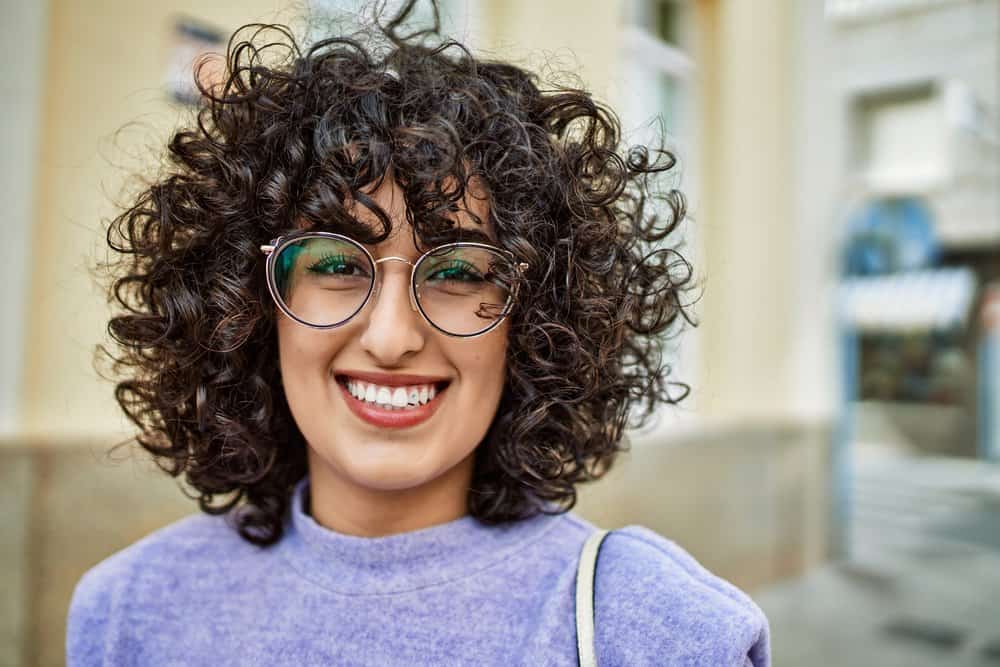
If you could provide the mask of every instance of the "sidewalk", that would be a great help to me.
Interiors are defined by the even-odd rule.
[[[952,665],[1000,666],[1000,466],[965,459],[871,456],[862,451],[856,458],[852,500],[851,558],[822,567],[802,577],[757,592],[754,596],[771,621],[774,664],[781,667],[799,665],[905,667]]]

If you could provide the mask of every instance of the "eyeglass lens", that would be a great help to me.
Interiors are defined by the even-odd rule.
[[[350,240],[325,237],[305,237],[284,245],[274,259],[272,278],[276,293],[288,311],[301,321],[316,326],[331,326],[344,323],[360,311],[374,286],[375,268],[370,258],[360,245]],[[488,329],[504,315],[508,306],[510,261],[495,250],[476,246],[458,245],[441,248],[426,255],[417,265],[414,278],[417,306],[435,327],[455,335],[472,335]]]

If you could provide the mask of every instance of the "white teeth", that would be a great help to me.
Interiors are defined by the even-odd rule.
[[[407,390],[402,387],[397,387],[392,394],[392,405],[398,408],[405,407],[407,403]]]
[[[376,394],[375,403],[382,405],[390,405],[392,402],[392,397],[391,390],[386,387],[379,387]]]
[[[354,398],[378,405],[386,409],[412,409],[425,404],[434,399],[437,390],[433,384],[429,384],[401,387],[394,387],[384,386],[348,379],[346,383],[348,391]]]

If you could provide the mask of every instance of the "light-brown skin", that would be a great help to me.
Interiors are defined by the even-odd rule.
[[[484,437],[499,405],[505,374],[508,321],[482,336],[467,339],[450,337],[432,328],[411,305],[409,294],[410,265],[390,260],[379,265],[382,283],[379,295],[346,325],[328,331],[301,326],[278,311],[278,336],[281,374],[290,410],[308,446],[311,515],[319,524],[343,534],[372,537],[412,531],[451,521],[468,513],[467,498],[472,479],[475,449]],[[350,412],[333,373],[345,370],[412,374],[448,377],[450,384],[436,412],[426,421],[405,429],[377,428]],[[420,255],[405,217],[405,203],[398,185],[389,176],[371,196],[393,220],[392,234],[380,244],[368,247],[375,259],[395,255],[414,262]],[[486,199],[469,196],[465,205],[482,220],[489,220]],[[351,210],[361,220],[377,228],[377,218],[362,205]],[[480,227],[464,212],[457,214],[459,226]]]

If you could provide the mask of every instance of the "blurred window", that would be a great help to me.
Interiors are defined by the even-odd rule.
[[[681,189],[692,211],[698,198],[696,179],[698,154],[695,65],[692,55],[695,42],[694,3],[687,0],[626,0],[621,40],[620,75],[612,90],[622,122],[624,138],[628,144],[662,145],[674,154],[678,163],[658,190],[664,192],[670,188]],[[670,356],[667,360],[674,369],[674,377],[694,387],[698,385],[697,371],[698,367],[699,331],[691,328],[669,344]],[[695,272],[700,271],[696,230],[693,225],[682,224],[678,235],[666,241],[668,246],[677,247],[686,260],[692,263]],[[693,394],[685,405],[695,408]],[[664,210],[659,213],[666,219],[670,212]]]
[[[949,161],[947,129],[943,101],[934,88],[929,85],[860,98],[857,108],[859,137],[858,160],[870,187],[875,191],[908,193],[926,190],[940,183],[946,178]]]
[[[442,35],[453,37],[469,48],[476,48],[481,41],[479,34],[480,0],[437,0]],[[309,0],[308,5],[308,13],[321,19],[331,19],[338,22],[355,20],[359,12],[369,17],[373,6],[384,5],[384,16],[390,16],[403,5],[403,0],[385,0],[381,3],[374,4],[369,0]],[[407,23],[409,27],[404,33],[419,29],[428,28],[433,25],[433,11],[429,2],[417,2]]]
[[[195,80],[195,68],[200,58],[209,54],[219,54],[225,50],[226,36],[224,31],[199,20],[188,17],[179,17],[175,21],[171,36],[170,55],[167,63],[166,86],[168,94],[172,100],[186,104],[196,104],[201,95]],[[220,58],[207,58],[197,71],[201,84],[210,87],[224,83],[225,76],[224,61]]]
[[[681,0],[629,0],[626,6],[626,18],[623,31],[625,82],[625,88],[621,91],[625,102],[624,114],[627,129],[638,132],[635,141],[647,142],[654,137],[657,122],[675,139],[688,131],[686,119],[690,116],[688,82],[694,71],[694,64],[688,53],[690,49],[690,4]],[[654,126],[644,131],[639,128],[650,124]]]

